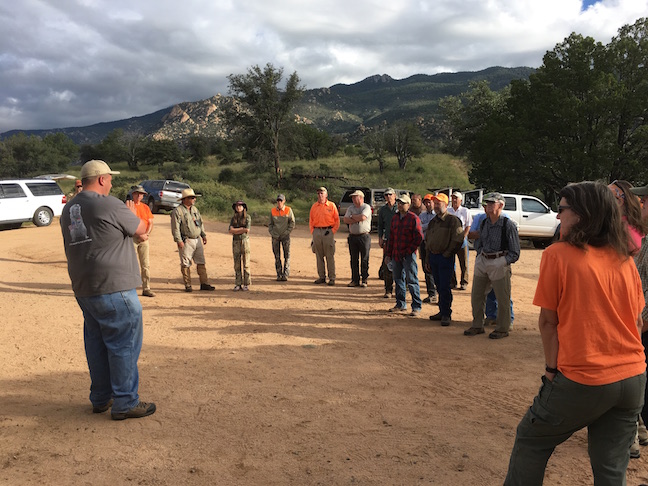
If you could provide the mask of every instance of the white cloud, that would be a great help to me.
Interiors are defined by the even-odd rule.
[[[327,2],[305,2],[301,0],[139,0],[24,0],[0,6],[0,130],[78,126],[146,114],[182,101],[196,100],[227,92],[227,74],[243,73],[252,65],[270,63],[284,67],[287,74],[296,71],[308,88],[356,82],[374,74],[387,74],[400,79],[414,74],[481,69],[494,65],[539,67],[544,53],[575,31],[607,43],[622,25],[631,23],[648,12],[648,0],[601,0],[584,10],[581,0],[466,0],[460,3],[455,0],[331,0]]]

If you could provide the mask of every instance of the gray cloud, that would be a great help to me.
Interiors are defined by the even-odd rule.
[[[301,0],[139,0],[30,0],[0,7],[0,131],[77,126],[147,114],[182,101],[192,101],[227,92],[227,75],[245,72],[250,66],[269,62],[285,68],[285,73],[297,72],[308,89],[355,82],[374,74],[387,74],[400,79],[414,74],[483,69],[492,65],[538,67],[544,54],[574,31],[608,42],[622,25],[634,22],[648,11],[648,0],[602,0],[583,10],[582,0],[496,0],[488,3],[481,0],[393,0],[388,3],[376,0],[305,2]]]

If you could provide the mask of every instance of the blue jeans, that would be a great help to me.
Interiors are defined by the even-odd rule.
[[[497,319],[497,315],[498,303],[496,299],[494,290],[492,288],[486,297],[485,312],[486,318],[490,319],[495,320]],[[514,319],[513,303],[511,299],[510,303],[511,323],[513,323]]]
[[[126,412],[139,403],[138,389],[139,377],[137,364],[142,344],[143,332],[142,309],[136,289],[89,297],[76,297],[84,316],[84,336],[85,350],[91,378],[90,400],[94,406],[103,406],[113,397],[112,413]]]
[[[415,253],[410,254],[405,257],[400,261],[393,260],[393,277],[396,288],[396,306],[404,309],[407,307],[406,302],[406,283],[412,298],[412,310],[416,310],[420,311],[422,307],[422,302],[420,297],[420,293],[418,277],[418,265]]]
[[[451,307],[453,299],[451,287],[451,282],[454,271],[454,255],[448,259],[441,254],[429,254],[429,263],[437,290],[440,315],[446,317],[450,317],[452,313]]]

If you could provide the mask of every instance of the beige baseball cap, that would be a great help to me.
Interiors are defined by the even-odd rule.
[[[81,171],[80,175],[81,179],[103,175],[107,174],[116,175],[121,173],[118,171],[112,171],[106,162],[99,160],[90,160],[83,165]]]

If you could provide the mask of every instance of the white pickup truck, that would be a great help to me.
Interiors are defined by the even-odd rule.
[[[517,225],[520,238],[531,240],[535,248],[543,248],[559,238],[559,221],[556,217],[557,213],[552,211],[544,202],[534,196],[502,193],[505,199],[504,211]],[[472,216],[484,211],[482,201],[485,192],[482,188],[463,192],[463,205],[467,207]]]

